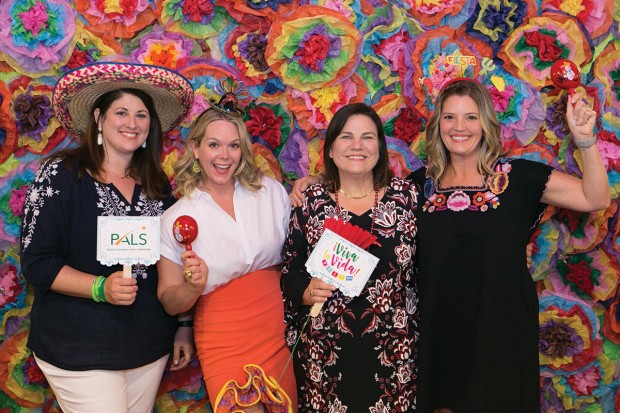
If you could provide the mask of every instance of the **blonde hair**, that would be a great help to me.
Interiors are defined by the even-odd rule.
[[[442,89],[436,101],[435,110],[429,120],[426,131],[427,151],[428,156],[427,175],[435,180],[441,179],[450,161],[450,156],[441,138],[440,123],[444,104],[447,98],[454,96],[468,96],[473,99],[479,109],[482,132],[482,136],[477,164],[478,172],[484,175],[493,173],[492,167],[496,160],[505,154],[501,141],[501,130],[490,94],[483,85],[474,80],[462,79],[449,84]]]
[[[205,135],[207,129],[210,124],[218,120],[223,120],[234,124],[237,128],[240,140],[241,158],[239,163],[233,175],[244,188],[253,191],[259,190],[262,186],[262,174],[255,161],[248,133],[244,123],[241,118],[212,109],[208,109],[199,116],[190,128],[184,152],[174,166],[174,171],[176,183],[176,189],[175,194],[179,196],[187,196],[197,188],[203,179],[203,172],[193,173],[192,168],[193,164],[196,160],[192,148],[192,141],[197,148]]]

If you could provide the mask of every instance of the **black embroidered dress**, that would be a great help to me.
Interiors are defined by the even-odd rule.
[[[552,170],[548,165],[520,159],[504,159],[495,164],[495,173],[487,178],[484,185],[478,188],[440,188],[431,180],[426,179],[424,170],[415,171],[413,178],[422,187],[418,212],[418,286],[420,301],[420,338],[419,353],[418,410],[423,413],[430,413],[439,407],[449,408],[455,413],[539,413],[538,320],[538,303],[536,290],[526,265],[526,246],[545,207],[540,201]]]
[[[349,298],[337,291],[331,299],[326,302],[320,315],[309,322],[294,353],[294,364],[299,396],[299,412],[370,412],[375,413],[408,412],[414,410],[417,332],[417,300],[414,285],[414,277],[417,194],[410,181],[393,178],[385,194],[372,215],[370,210],[359,216],[342,209],[339,215],[336,203],[331,199],[322,184],[311,186],[306,192],[307,197],[303,206],[293,210],[287,239],[284,248],[282,279],[287,324],[287,343],[292,347],[311,307],[301,305],[302,294],[311,280],[305,269],[306,261],[323,232],[323,222],[328,217],[338,215],[345,220],[369,231],[374,218],[374,232],[381,246],[371,246],[367,251],[381,259],[359,297]]]
[[[66,265],[87,273],[106,276],[122,269],[121,265],[107,267],[96,260],[97,230],[97,216],[158,216],[175,201],[171,196],[164,201],[149,200],[142,191],[140,184],[136,186],[130,203],[113,185],[98,182],[86,173],[79,180],[76,170],[67,168],[62,160],[55,159],[42,164],[29,189],[25,205],[21,239],[21,267],[26,279],[34,288],[34,301],[31,314],[31,325],[28,346],[40,359],[66,370],[88,370],[95,369],[122,370],[139,367],[157,360],[171,351],[176,326],[175,318],[166,314],[156,295],[157,275],[155,266],[133,265],[133,275],[137,280],[139,288],[135,302],[129,306],[119,306],[52,292],[50,287],[61,268]]]

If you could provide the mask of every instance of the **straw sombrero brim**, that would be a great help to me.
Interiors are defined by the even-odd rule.
[[[147,93],[152,97],[163,132],[166,132],[179,124],[191,108],[194,94],[191,84],[181,75],[169,69],[162,67],[140,64],[112,62],[99,62],[77,68],[66,74],[58,80],[53,93],[53,107],[57,118],[63,127],[79,135],[84,133],[93,108],[94,101],[105,93],[124,88],[138,89]]]

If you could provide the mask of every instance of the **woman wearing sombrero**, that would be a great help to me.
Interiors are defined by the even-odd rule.
[[[165,68],[127,63],[94,63],[65,74],[57,83],[53,96],[55,114],[61,124],[80,139],[76,147],[59,152],[43,162],[29,190],[25,205],[21,242],[21,263],[24,276],[34,289],[30,334],[28,344],[64,412],[151,412],[159,384],[170,353],[176,328],[176,318],[168,316],[156,297],[157,275],[155,266],[133,265],[131,278],[124,278],[120,265],[109,267],[97,261],[97,216],[158,216],[174,202],[169,182],[161,167],[162,134],[176,126],[191,107],[194,92],[188,81],[176,73]],[[179,362],[175,348],[176,368],[188,363],[191,352],[189,342],[182,348],[186,358]],[[178,332],[188,334],[186,327]]]

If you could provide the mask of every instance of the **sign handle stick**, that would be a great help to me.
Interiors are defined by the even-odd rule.
[[[132,265],[123,265],[123,278],[131,278],[132,276]]]
[[[312,318],[315,318],[320,313],[323,306],[324,302],[316,302],[311,309],[310,314]]]

